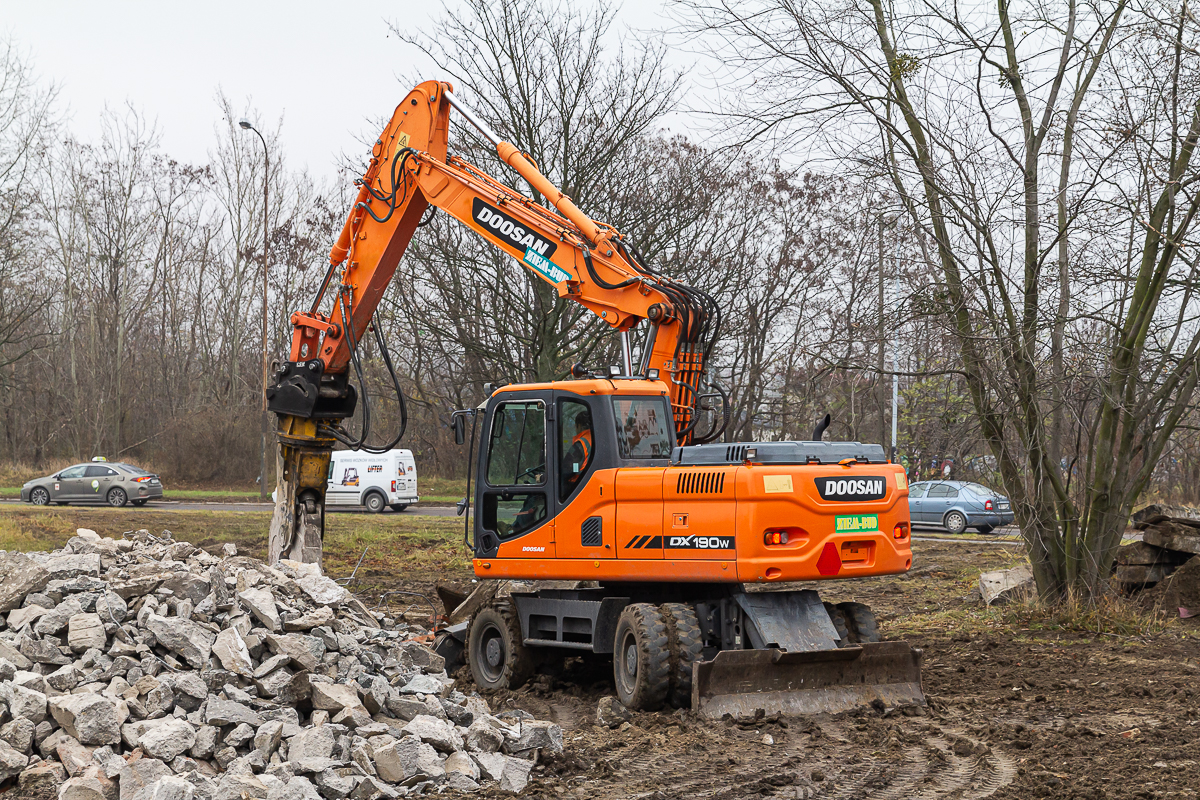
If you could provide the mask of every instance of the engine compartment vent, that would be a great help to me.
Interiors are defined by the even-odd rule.
[[[679,475],[677,481],[677,494],[718,494],[723,493],[725,478],[725,471],[702,472],[684,472]]]

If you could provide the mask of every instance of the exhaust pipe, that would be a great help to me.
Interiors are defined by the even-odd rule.
[[[831,416],[827,413],[823,418],[819,420],[815,428],[814,428],[811,441],[821,441],[823,434],[830,424],[831,422]]]

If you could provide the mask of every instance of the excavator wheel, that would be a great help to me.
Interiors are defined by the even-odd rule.
[[[687,708],[691,705],[693,663],[701,659],[703,644],[699,622],[692,605],[680,603],[668,603],[661,606],[661,610],[667,625],[670,660],[668,701],[673,708]]]
[[[852,633],[849,626],[849,621],[845,612],[840,606],[827,601],[826,600],[823,604],[838,634],[838,639],[837,646],[840,648],[852,643]]]
[[[881,640],[875,616],[870,607],[864,604],[855,602],[844,602],[836,605],[842,611],[849,627],[852,641],[857,644],[868,643],[877,643]]]
[[[670,690],[670,648],[667,623],[659,608],[650,604],[640,603],[627,606],[619,618],[614,641],[614,679],[618,700],[629,709],[649,711],[661,708]]]
[[[519,624],[509,603],[505,602],[479,610],[472,621],[468,633],[467,649],[468,661],[476,685],[483,691],[493,691],[518,688],[531,677],[535,669],[535,659],[523,642]]]

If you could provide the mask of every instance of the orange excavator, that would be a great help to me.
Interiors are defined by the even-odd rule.
[[[871,610],[861,603],[823,603],[814,589],[774,585],[904,573],[912,564],[906,474],[876,445],[822,440],[827,416],[807,442],[718,442],[730,415],[723,391],[704,376],[719,325],[719,307],[706,293],[653,272],[624,233],[585,214],[544,176],[530,157],[501,138],[456,98],[450,83],[429,81],[416,86],[402,101],[378,140],[312,308],[292,314],[293,335],[289,360],[277,366],[267,402],[278,418],[279,484],[268,557],[320,560],[327,464],[335,442],[366,449],[371,403],[365,396],[359,437],[342,427],[359,402],[350,372],[364,389],[358,344],[372,334],[403,403],[386,342],[373,314],[417,228],[439,208],[609,325],[620,339],[621,362],[596,374],[576,364],[566,380],[495,387],[482,407],[455,412],[451,419],[459,445],[470,439],[475,481],[468,474],[467,536],[477,577],[505,581],[555,581],[560,588],[516,588],[479,606],[457,632],[477,685],[486,691],[518,686],[550,657],[591,653],[612,657],[617,697],[630,708],[688,705],[709,716],[836,711],[863,705],[921,704],[920,652],[903,642],[882,642]],[[533,194],[518,192],[448,151],[450,111],[455,110],[495,146],[499,158],[527,182]],[[644,326],[636,364],[631,333]],[[726,413],[701,413],[720,401]]]

